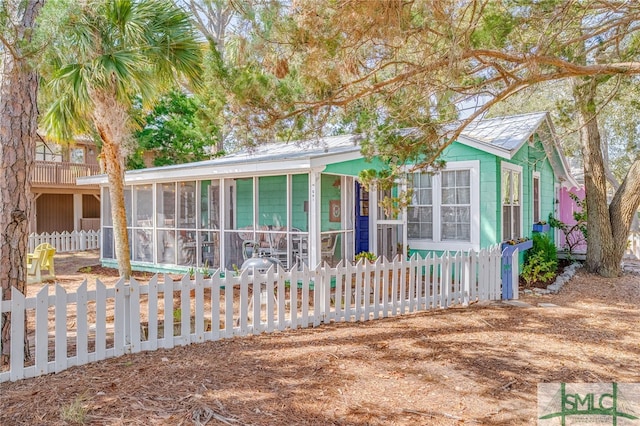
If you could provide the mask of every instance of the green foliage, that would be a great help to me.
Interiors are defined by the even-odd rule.
[[[209,158],[204,148],[213,141],[214,135],[206,135],[198,117],[199,105],[194,97],[174,89],[161,97],[152,110],[144,116],[142,129],[134,133],[134,137],[138,145],[134,153],[129,159],[128,168],[143,168],[142,156],[145,151],[152,151],[154,155],[153,166],[159,166],[185,163]]]
[[[366,251],[364,251],[355,255],[355,261],[358,262],[363,259],[370,262],[374,262],[377,260],[377,256],[374,253]]]
[[[548,283],[555,277],[557,269],[557,264],[549,260],[545,260],[545,256],[543,252],[539,252],[530,256],[524,266],[521,275],[527,284],[528,285],[536,283]]]
[[[510,34],[513,30],[517,22],[514,16],[505,9],[500,9],[494,5],[490,4],[485,11],[481,20],[481,24],[473,31],[470,38],[474,47],[478,47],[483,46],[503,47],[507,41]]]
[[[44,83],[43,87],[48,103],[43,119],[43,125],[49,135],[64,140],[69,140],[75,135],[89,132],[96,123],[96,99],[114,99],[117,104],[110,106],[109,114],[120,114],[122,110],[129,112],[134,100],[139,98],[145,104],[152,103],[156,96],[175,82],[179,74],[188,77],[197,88],[201,73],[202,59],[200,47],[196,39],[189,15],[168,0],[115,1],[71,2],[66,8],[67,18],[58,29],[54,43],[49,44],[41,69]],[[127,138],[122,129],[117,129],[122,139]],[[134,127],[134,121],[129,121],[130,127],[127,131]]]
[[[538,253],[542,253],[544,256],[544,260],[551,262],[557,265],[558,259],[557,254],[557,250],[556,246],[554,242],[548,234],[544,233],[535,233],[533,237],[533,247],[529,252],[532,254]]]
[[[202,275],[205,279],[210,277],[211,276],[211,272],[209,269],[209,263],[208,259],[206,260],[205,260],[204,264],[199,270]]]
[[[533,239],[533,247],[527,252],[524,266],[521,275],[528,285],[536,283],[548,283],[555,277],[558,265],[557,250],[555,244],[547,234],[535,233]]]

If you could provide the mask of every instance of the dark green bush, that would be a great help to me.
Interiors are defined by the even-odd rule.
[[[557,249],[555,244],[553,240],[545,233],[535,233],[533,237],[533,247],[528,252],[526,257],[532,256],[538,253],[542,253],[543,259],[546,262],[551,262],[557,267],[558,260],[557,253]]]
[[[548,283],[555,277],[558,265],[557,250],[555,244],[547,234],[541,233],[535,233],[533,239],[533,246],[530,250],[526,252],[525,263],[521,275],[528,285],[539,282],[542,283]]]

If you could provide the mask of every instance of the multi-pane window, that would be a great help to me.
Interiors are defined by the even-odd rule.
[[[472,170],[468,168],[457,168],[433,174],[425,173],[414,173],[410,178],[409,184],[413,191],[412,201],[407,210],[407,239],[437,242],[470,242],[474,239],[472,235]]]
[[[81,164],[85,163],[85,152],[84,148],[72,148],[70,151],[70,162],[74,163]]]
[[[412,202],[407,211],[407,226],[408,238],[413,239],[433,239],[433,198],[432,175],[425,173],[415,173],[412,175],[413,193]]]
[[[521,237],[521,228],[522,221],[521,208],[521,169],[503,166],[502,171],[502,236],[503,240],[515,239]]]
[[[471,197],[470,174],[470,170],[457,170],[455,171],[442,171],[441,176],[441,240],[470,241],[471,215]]]
[[[62,162],[62,147],[58,144],[48,143],[46,144],[41,142],[36,144],[35,159],[37,161],[47,161]]]

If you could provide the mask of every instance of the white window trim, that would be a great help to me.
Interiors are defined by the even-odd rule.
[[[537,215],[540,220],[544,220],[542,217],[542,196],[541,191],[542,187],[541,182],[541,176],[539,171],[532,172],[531,191],[531,201],[532,215],[531,220],[535,223],[534,219],[536,215],[534,210],[535,202],[535,179],[538,179],[538,198],[539,196],[538,205],[538,210]]]
[[[522,166],[521,166],[503,161],[501,162],[500,185],[499,191],[500,201],[500,214],[501,220],[500,224],[501,240],[502,241],[506,240],[503,234],[504,221],[503,214],[503,206],[504,208],[502,193],[502,173],[504,169],[517,172],[520,174],[519,184],[520,204],[520,212],[519,237],[525,236],[523,234],[524,207],[523,196],[523,176],[522,172],[523,170]]]
[[[470,203],[471,207],[470,218],[470,233],[471,241],[441,241],[441,185],[440,176],[435,176],[434,183],[437,179],[437,184],[433,185],[432,197],[433,215],[433,240],[417,239],[408,239],[408,244],[411,249],[453,251],[474,249],[476,251],[480,250],[480,160],[468,160],[470,161],[447,162],[443,171],[470,170]],[[407,218],[406,211],[403,217]]]

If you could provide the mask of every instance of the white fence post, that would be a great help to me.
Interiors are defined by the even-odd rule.
[[[11,334],[15,342],[23,341],[25,319],[36,324],[29,341],[35,342],[35,364],[25,367],[23,345],[12,345],[9,371],[0,372],[0,382],[18,380],[64,370],[73,365],[80,365],[133,352],[153,350],[241,335],[313,326],[334,321],[355,322],[462,304],[467,305],[477,300],[492,300],[500,297],[501,253],[499,249],[491,248],[475,252],[414,257],[408,260],[397,257],[391,262],[384,258],[373,263],[362,261],[355,265],[348,262],[338,264],[335,268],[324,265],[311,270],[305,265],[287,272],[275,268],[262,273],[245,270],[239,275],[227,271],[223,278],[217,270],[208,281],[198,272],[193,282],[186,276],[176,283],[166,274],[162,284],[155,275],[147,285],[141,285],[134,279],[128,284],[122,279],[109,289],[98,280],[94,290],[89,290],[86,281],[74,293],[56,284],[54,296],[49,296],[46,285],[35,297],[27,299],[17,291],[12,292],[13,299],[0,302],[0,313],[10,312],[12,316]],[[46,237],[51,241],[71,247],[80,247],[81,243],[76,244],[58,234]],[[517,253],[513,260],[513,280],[517,283]],[[84,239],[86,248],[92,247],[90,237],[95,233],[87,232]],[[180,329],[174,334],[174,319],[180,320]],[[174,304],[174,292],[179,292],[181,302]],[[34,235],[29,238],[35,244],[43,240]],[[48,348],[56,348],[50,362]],[[181,313],[174,318],[174,309],[178,306]],[[69,353],[70,345],[75,345],[75,353]],[[54,317],[50,320],[48,311],[52,309]],[[94,309],[96,315],[90,315],[88,311]],[[68,321],[75,314],[75,322]],[[95,317],[95,324],[88,321]]]
[[[518,254],[519,250],[517,248],[512,255],[511,263],[512,272],[511,270],[512,275],[511,280],[512,280],[512,284],[513,298],[514,300],[519,298],[519,259]]]
[[[24,349],[21,343],[24,339],[25,311],[25,298],[23,294],[18,291],[15,287],[11,287],[11,322],[10,326],[12,339],[13,343],[10,349],[10,377],[13,382],[24,378]]]

